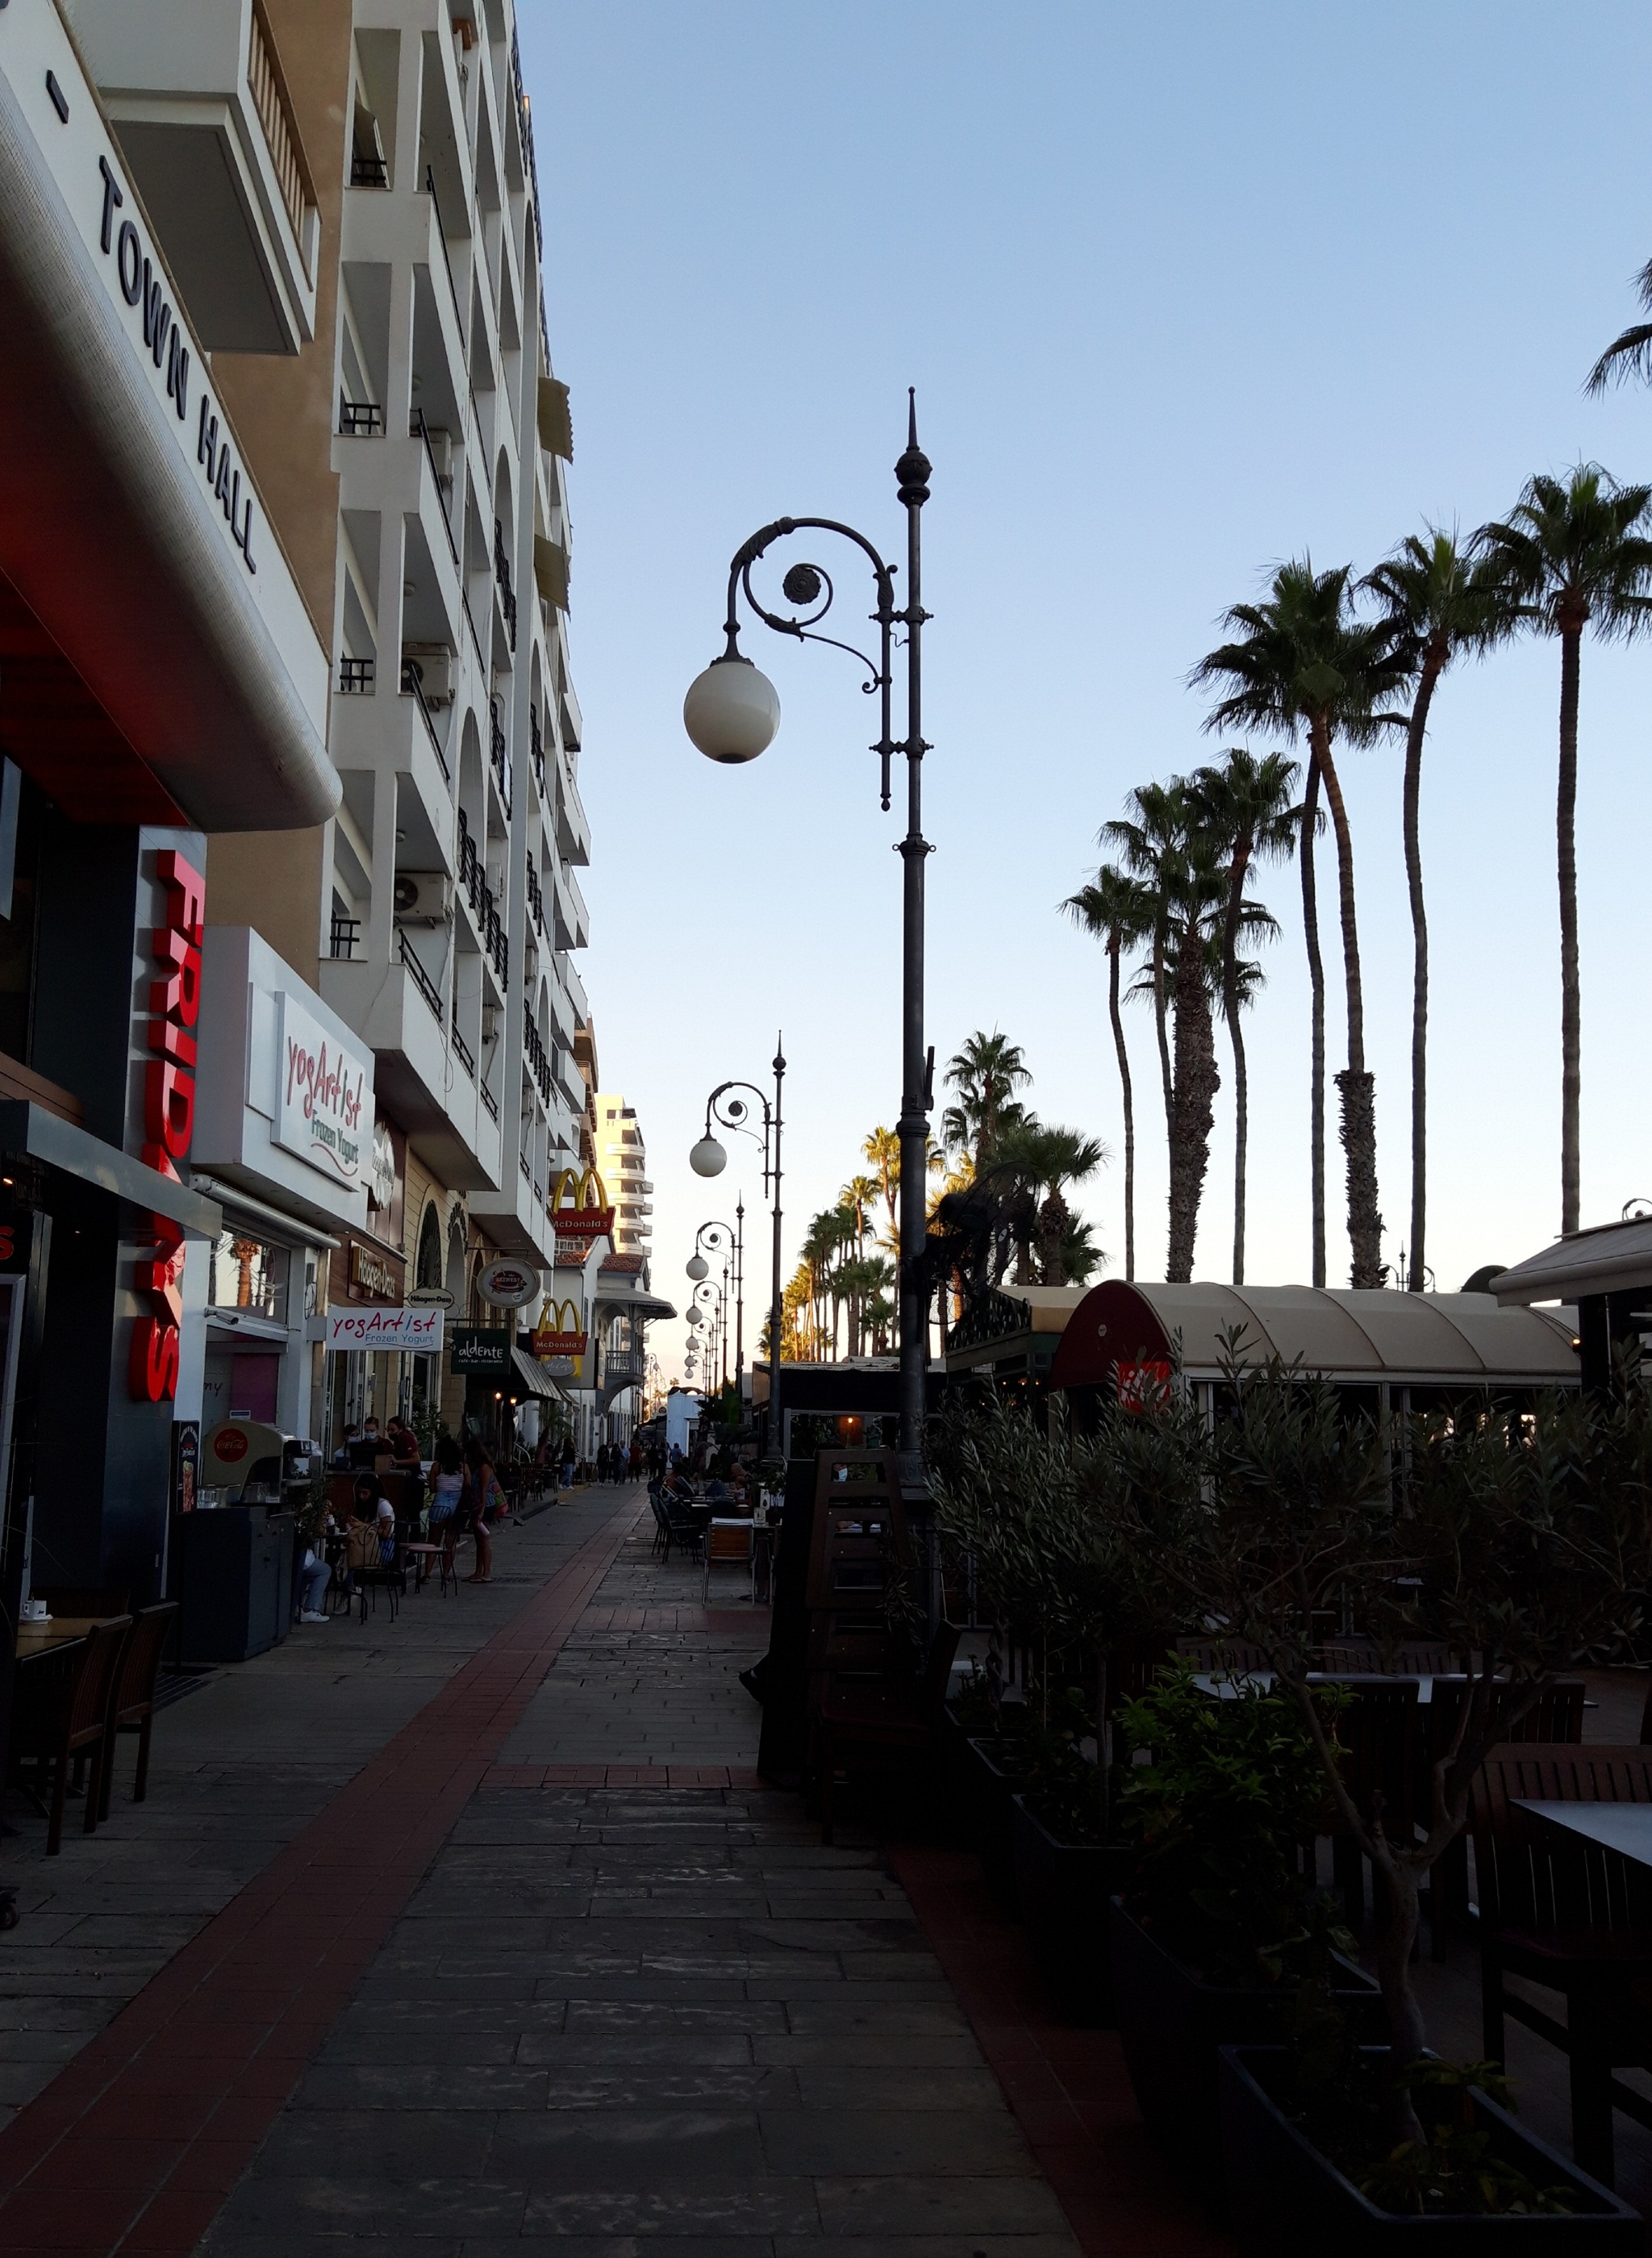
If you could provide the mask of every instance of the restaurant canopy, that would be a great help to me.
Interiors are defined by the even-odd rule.
[[[1201,1382],[1221,1378],[1228,1335],[1241,1327],[1245,1361],[1274,1354],[1341,1382],[1379,1386],[1498,1385],[1535,1388],[1578,1385],[1579,1371],[1571,1311],[1500,1307],[1493,1294],[1412,1294],[1392,1290],[1143,1283],[1113,1280],[1085,1293],[1066,1325],[1050,1371],[1050,1385],[1064,1388],[1110,1384],[1118,1366],[1180,1360],[1187,1378]]]

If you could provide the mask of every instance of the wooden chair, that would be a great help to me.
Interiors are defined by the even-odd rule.
[[[1416,1678],[1365,1676],[1329,1681],[1346,1685],[1354,1698],[1337,1720],[1336,1733],[1344,1752],[1341,1767],[1344,1784],[1363,1816],[1370,1816],[1378,1791],[1383,1797],[1384,1831],[1399,1842],[1408,1842],[1414,1834],[1414,1788],[1419,1687]],[[1343,1893],[1346,1918],[1356,1928],[1365,1912],[1364,1857],[1351,1831],[1339,1818],[1331,1827],[1334,1877]]]
[[[1528,1743],[1501,1745],[1492,1752],[1472,1787],[1471,1814],[1479,1910],[1484,2052],[1489,2059],[1504,2060],[1506,2018],[1512,2017],[1549,2041],[1569,2057],[1574,2157],[1582,2169],[1612,2183],[1614,2107],[1652,2127],[1652,2102],[1612,2077],[1616,2067],[1652,2067],[1652,2016],[1634,1995],[1652,1981],[1652,1874],[1620,1855],[1535,1827],[1514,1807],[1518,1800],[1652,1804],[1652,1755],[1644,1747]],[[1510,1974],[1562,1994],[1567,2006],[1564,2024],[1506,1985]]]
[[[138,1744],[132,1800],[138,1803],[145,1800],[156,1684],[163,1653],[180,1608],[177,1602],[165,1602],[138,1612],[112,1686],[97,1811],[100,1821],[109,1818],[117,1737],[121,1733],[136,1734]]]
[[[923,1676],[917,1683],[891,1680],[835,1683],[824,1694],[816,1719],[816,1771],[819,1782],[823,1845],[833,1843],[834,1775],[838,1765],[868,1758],[861,1769],[881,1771],[920,1768],[934,1745],[960,1635],[959,1627],[944,1622],[931,1645]]]
[[[86,1788],[83,1832],[95,1832],[102,1799],[102,1773],[109,1754],[108,1726],[111,1698],[132,1619],[124,1615],[94,1623],[73,1654],[72,1666],[63,1676],[36,1683],[35,1671],[21,1672],[16,1679],[11,1747],[12,1762],[29,1757],[54,1768],[46,1855],[59,1855],[70,1766],[77,1754],[89,1753],[93,1769]]]
[[[713,1519],[708,1525],[704,1542],[702,1582],[702,1605],[708,1596],[710,1575],[714,1564],[743,1567],[748,1574],[751,1599],[755,1601],[755,1554],[752,1523],[746,1519]]]
[[[1435,1678],[1429,1703],[1419,1710],[1421,1747],[1414,1807],[1420,1826],[1427,1828],[1432,1800],[1432,1767],[1450,1744],[1467,1692],[1467,1681],[1459,1677]],[[1469,1908],[1468,1834],[1458,1834],[1435,1865],[1427,1886],[1431,1953],[1436,1962],[1446,1958],[1451,1926],[1466,1926]],[[1510,1743],[1581,1743],[1585,1687],[1581,1679],[1562,1679],[1545,1690],[1535,1705],[1507,1730]]]
[[[387,1595],[392,1622],[396,1619],[398,1599],[406,1596],[408,1568],[404,1550],[405,1531],[401,1523],[394,1523],[390,1559],[369,1558],[364,1566],[351,1572],[362,1623],[367,1622],[370,1599],[375,1615],[378,1592],[383,1590]]]

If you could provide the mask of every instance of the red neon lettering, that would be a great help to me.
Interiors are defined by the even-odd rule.
[[[149,1002],[152,1014],[174,1016],[185,1028],[195,1026],[200,1006],[201,968],[200,950],[181,933],[171,929],[157,929],[152,935],[152,954],[157,961],[173,967],[167,977],[151,983]]]
[[[180,1338],[177,1327],[151,1316],[138,1319],[133,1331],[129,1367],[129,1382],[133,1398],[154,1403],[175,1399],[179,1363]]]
[[[145,1128],[146,1139],[160,1143],[174,1160],[186,1156],[192,1137],[195,1085],[194,1076],[170,1060],[153,1061],[145,1070]]]
[[[167,972],[150,985],[148,1047],[157,1055],[145,1069],[143,1161],[173,1182],[179,1181],[175,1162],[188,1154],[193,1133],[197,1045],[192,1033],[199,1016],[202,974],[200,947],[204,926],[204,880],[183,855],[168,849],[157,856],[156,880],[167,889],[167,926],[151,934],[151,953]],[[154,1403],[175,1399],[180,1358],[180,1331],[185,1246],[181,1226],[157,1212],[150,1218],[154,1253],[140,1256],[135,1266],[135,1288],[151,1307],[134,1324],[129,1359],[129,1388],[135,1400]]]
[[[204,918],[204,879],[179,851],[167,849],[157,855],[157,878],[168,888],[168,924],[198,944],[202,940]]]

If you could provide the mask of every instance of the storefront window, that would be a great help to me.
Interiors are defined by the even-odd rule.
[[[288,1250],[270,1246],[231,1227],[223,1231],[214,1247],[209,1269],[208,1302],[213,1306],[244,1310],[279,1324],[286,1323],[289,1258]]]

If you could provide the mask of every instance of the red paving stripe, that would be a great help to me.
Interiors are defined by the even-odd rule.
[[[763,1784],[755,1769],[710,1765],[561,1765],[494,1766],[485,1775],[482,1785],[486,1789],[698,1788],[758,1790]]]
[[[1115,2031],[1080,2030],[1056,2021],[1050,2011],[1023,1930],[998,1912],[973,1855],[900,1844],[890,1848],[890,1862],[1038,2162],[1056,2192],[1086,2258],[1230,2258],[1236,2246],[1179,2186],[1140,2120]]]
[[[636,1522],[634,1496],[240,1893],[0,2133],[0,2247],[11,2258],[47,2247],[60,2258],[188,2258],[496,1757]],[[334,1902],[333,1877],[347,1880],[356,1913],[342,1933],[317,1920],[316,1907]]]

